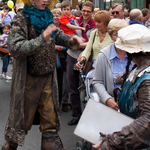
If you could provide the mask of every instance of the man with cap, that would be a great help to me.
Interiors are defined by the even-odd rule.
[[[119,95],[118,99],[118,103],[120,111],[130,117],[135,119],[131,124],[124,127],[119,131],[115,132],[111,134],[105,135],[101,133],[102,137],[102,141],[94,146],[92,147],[102,150],[118,150],[122,149],[131,150],[136,150],[145,149],[150,146],[150,30],[146,27],[142,25],[137,24],[129,26],[122,29],[118,32],[118,38],[116,42],[115,41],[115,46],[121,50],[127,52],[128,56],[128,63],[126,68],[126,72],[122,89]],[[132,60],[137,66],[129,73],[129,66]]]
[[[42,139],[41,150],[64,150],[61,140],[58,134],[60,123],[58,96],[58,92],[56,74],[55,41],[56,44],[64,46],[68,48],[78,48],[79,44],[82,43],[82,39],[76,36],[71,37],[65,34],[61,31],[56,28],[53,21],[53,17],[52,13],[49,8],[51,8],[55,1],[47,0],[23,0],[25,5],[22,13],[18,13],[14,18],[11,24],[12,26],[7,42],[8,49],[10,50],[11,54],[14,58],[13,71],[12,85],[11,89],[10,110],[8,120],[5,129],[5,137],[6,143],[2,146],[2,150],[16,150],[18,145],[22,146],[24,142],[25,136],[31,128],[32,124],[40,124],[40,130],[42,133]],[[71,44],[71,42],[75,42],[75,44]]]

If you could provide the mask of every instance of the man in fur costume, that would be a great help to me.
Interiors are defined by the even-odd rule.
[[[5,131],[5,135],[6,143],[2,146],[2,150],[16,150],[18,145],[22,146],[24,142],[25,136],[30,129],[34,121],[36,112],[38,112],[39,116],[40,130],[42,133],[42,139],[41,150],[64,150],[61,140],[57,132],[59,129],[59,115],[58,92],[56,75],[55,52],[55,44],[65,46],[68,48],[77,47],[81,42],[82,44],[82,39],[76,36],[69,36],[65,34],[61,31],[56,28],[53,23],[53,16],[49,8],[50,8],[54,1],[46,0],[22,0],[25,5],[22,13],[18,13],[14,18],[11,24],[12,26],[9,37],[7,41],[7,44],[11,54],[14,58],[13,71],[12,85],[11,89],[10,112],[8,120],[6,126]]]

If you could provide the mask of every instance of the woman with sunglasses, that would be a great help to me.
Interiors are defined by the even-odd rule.
[[[113,97],[114,97],[113,92],[114,88],[118,88],[121,86],[115,84],[115,80],[116,76],[125,72],[125,68],[127,63],[127,57],[126,52],[120,50],[115,47],[114,43],[101,50],[98,56],[96,63],[95,72],[93,80],[93,84],[96,91],[99,96],[101,102],[112,108],[116,110],[118,110],[118,105],[115,101]],[[115,42],[118,36],[118,32],[120,29],[125,27],[129,25],[129,24],[126,20],[122,19],[113,19],[109,22],[108,27],[108,32],[114,42]]]

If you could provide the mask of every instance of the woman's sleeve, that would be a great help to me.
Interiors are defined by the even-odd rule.
[[[100,98],[100,102],[101,101],[106,104],[107,99],[112,98],[112,96],[108,94],[104,85],[104,80],[108,80],[106,78],[107,76],[105,75],[106,69],[105,70],[106,66],[105,68],[106,63],[108,63],[103,53],[99,53],[98,57],[97,58],[96,63],[95,72],[93,80],[93,85],[96,91]]]
[[[96,30],[95,30],[93,31],[92,31],[88,42],[86,47],[84,51],[83,52],[81,58],[83,55],[86,59],[87,61],[88,59],[91,54],[93,43],[94,33],[95,35]]]
[[[137,95],[139,103],[139,105],[140,117],[134,121],[129,125],[122,128],[122,130],[118,132],[114,132],[113,134],[106,135],[100,147],[101,149],[102,150],[117,150],[121,149],[136,150],[143,149],[149,147],[150,147],[150,80],[144,80],[140,85],[138,88]]]

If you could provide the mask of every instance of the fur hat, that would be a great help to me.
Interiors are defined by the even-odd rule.
[[[124,28],[119,30],[118,33],[118,37],[115,43],[115,46],[119,49],[125,51],[129,53],[133,53],[146,52],[150,52],[150,30],[146,27],[142,25],[138,24],[133,24],[135,25],[130,25]]]

